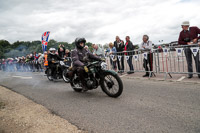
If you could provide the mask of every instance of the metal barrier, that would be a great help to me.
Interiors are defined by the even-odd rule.
[[[168,74],[172,79],[172,74],[188,74],[192,75],[193,74],[198,74],[200,77],[200,64],[199,45],[195,44],[196,45],[182,45],[166,47],[161,49],[141,50],[128,51],[124,52],[118,52],[108,55],[107,56],[106,61],[108,65],[108,69],[111,69],[116,71],[120,71],[118,63],[119,61],[121,66],[123,61],[124,63],[124,72],[134,71],[135,72],[146,72],[150,73],[149,75],[153,74],[155,76],[156,73],[163,73],[166,79]],[[147,71],[147,69],[145,70],[144,64],[145,60],[148,60],[153,61],[148,63],[149,68],[153,67],[152,68],[152,69]],[[192,58],[192,64],[187,64],[186,56],[188,59],[191,54]],[[195,70],[195,66],[196,67],[196,71],[194,71],[188,72],[188,65],[193,67],[189,69],[191,69]],[[132,71],[130,64],[132,62],[134,68]]]
[[[106,56],[106,61],[108,65],[108,69],[111,69],[116,71],[131,72],[144,72],[149,73],[149,75],[150,77],[153,73],[154,77],[156,72],[157,73],[157,61],[155,57],[155,52],[151,50],[147,49],[145,50],[138,50],[122,52],[117,52]],[[124,63],[124,70],[123,68],[119,68],[119,66],[122,67],[122,63]],[[147,70],[145,66],[147,66],[148,70]],[[147,63],[147,65],[143,64],[146,63]],[[119,63],[120,65],[117,64]],[[156,67],[154,67],[155,65]]]
[[[167,48],[163,48],[162,51],[163,52],[158,52],[157,59],[159,63],[159,73],[165,73],[165,80],[168,74],[172,79],[171,73],[172,74],[198,74],[199,76],[200,72],[200,68],[199,53],[199,46],[197,45],[181,45],[177,46],[172,46]],[[188,65],[191,65],[191,70],[195,70],[195,66],[197,68],[196,72],[192,71],[193,72],[189,72],[188,67]],[[187,61],[186,57],[188,57],[191,56],[191,60],[192,64]],[[197,64],[197,66],[194,65]],[[196,59],[196,64],[195,62]],[[195,61],[194,59],[195,57]]]
[[[108,69],[116,71],[133,73],[131,72],[145,72],[149,74],[149,79],[152,75],[155,76],[159,73],[164,74],[166,80],[168,74],[172,79],[172,74],[186,74],[190,75],[197,74],[200,78],[200,56],[199,51],[200,47],[197,43],[193,45],[183,45],[171,46],[159,49],[160,48],[154,49],[136,50],[132,51],[118,52],[110,54],[107,54],[106,58],[106,62],[108,65]],[[24,69],[26,71],[35,70],[34,63],[32,61],[27,64],[20,65],[22,64],[14,64],[14,66],[11,65],[9,69],[7,70],[14,69],[13,71]],[[67,58],[66,57],[67,61],[66,63],[70,66],[72,61],[71,58]],[[2,68],[5,69],[5,65],[3,65]]]

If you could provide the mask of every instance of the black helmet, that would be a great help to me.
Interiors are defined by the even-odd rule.
[[[86,38],[76,38],[75,40],[75,44],[77,48],[81,49],[85,47],[86,40],[84,39]],[[81,41],[83,44],[84,42],[84,46],[80,46]]]

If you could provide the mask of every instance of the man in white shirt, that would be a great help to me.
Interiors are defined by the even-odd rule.
[[[140,50],[146,50],[147,52],[147,56],[146,60],[144,57],[143,62],[143,67],[145,68],[146,74],[142,76],[144,77],[148,77],[149,75],[151,78],[152,74],[151,72],[151,75],[148,74],[150,73],[148,72],[153,71],[153,53],[151,53],[152,46],[152,42],[150,41],[149,40],[149,36],[147,35],[143,35],[143,41],[140,46]],[[149,63],[149,68],[148,66]]]
[[[94,46],[94,51],[93,53],[95,56],[102,57],[100,58],[104,57],[104,53],[102,49],[96,44]]]

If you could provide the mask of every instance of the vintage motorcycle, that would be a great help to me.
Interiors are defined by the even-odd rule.
[[[67,79],[69,79],[70,84],[74,91],[78,92],[82,92],[98,88],[98,86],[100,86],[103,92],[107,94],[108,96],[113,97],[115,98],[120,96],[122,94],[123,90],[123,85],[122,81],[116,72],[109,70],[107,70],[107,65],[105,62],[101,61],[95,61],[93,62],[89,62],[87,65],[88,71],[85,76],[86,88],[85,90],[85,86],[83,89],[83,86],[77,74],[76,70],[71,70],[65,71],[65,73],[64,74]]]
[[[48,66],[45,72],[47,76],[47,78],[51,81],[58,79],[62,79],[67,83],[71,82],[70,81],[70,79],[64,75],[66,75],[66,74],[69,70],[70,66],[66,65],[65,61],[66,63],[65,59],[64,61],[57,61],[54,63],[56,66],[56,74],[52,77],[51,75],[52,71]]]

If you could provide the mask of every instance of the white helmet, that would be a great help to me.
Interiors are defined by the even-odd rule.
[[[53,55],[56,54],[52,52],[57,50],[54,48],[50,48],[49,50],[51,55],[52,53]]]

